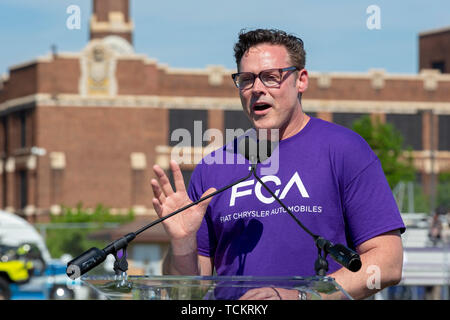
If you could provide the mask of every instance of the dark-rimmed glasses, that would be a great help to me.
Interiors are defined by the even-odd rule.
[[[255,74],[250,72],[241,72],[232,74],[232,78],[237,88],[241,90],[244,90],[252,88],[257,77],[258,77],[265,86],[270,88],[279,87],[283,79],[283,72],[290,71],[298,70],[298,68],[292,65],[291,67],[262,70],[259,74]]]

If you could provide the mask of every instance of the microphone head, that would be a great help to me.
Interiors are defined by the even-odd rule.
[[[362,263],[359,257],[360,256],[355,256],[351,258],[348,264],[348,269],[353,272],[357,272],[361,269]]]
[[[351,271],[355,272],[359,271],[362,265],[359,254],[353,250],[341,244],[336,244],[328,248],[330,254],[333,259]]]
[[[359,271],[362,265],[362,263],[359,254],[355,251],[341,244],[333,244],[328,240],[321,237],[318,237],[315,241],[318,248],[322,249],[326,252],[337,262],[346,268],[353,272]]]
[[[66,272],[67,276],[73,280],[77,279],[79,277],[101,263],[106,259],[106,255],[104,251],[94,247],[83,253],[79,256],[68,262]]]

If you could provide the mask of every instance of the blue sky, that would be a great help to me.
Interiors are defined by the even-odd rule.
[[[225,1],[209,0],[176,1],[172,0],[157,1],[131,0],[131,16],[135,24],[134,45],[136,52],[176,68],[203,68],[209,65],[219,64],[234,70],[233,47],[240,29],[262,27],[282,29],[300,36],[304,41],[307,54],[307,69],[311,71],[336,72],[366,72],[372,68],[382,68],[391,73],[416,73],[418,61],[418,32],[450,26],[450,0],[323,0],[319,1],[305,0],[229,0]],[[56,44],[59,52],[78,52],[87,45],[92,4],[90,0],[0,0],[0,74],[6,73],[9,66],[31,60],[49,53],[52,44]],[[81,8],[81,29],[70,30],[65,26],[69,15],[65,10],[74,3]],[[371,5],[377,5],[380,9],[381,29],[369,30],[365,24],[370,16],[365,10]]]

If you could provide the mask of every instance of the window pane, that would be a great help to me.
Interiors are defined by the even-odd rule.
[[[225,131],[223,135],[224,140],[223,143],[224,144],[230,143],[232,141],[237,137],[243,134],[248,129],[252,128],[252,124],[243,111],[226,110],[228,111],[224,111],[224,125]]]
[[[449,151],[450,149],[450,115],[440,115],[438,116],[439,122],[439,137],[438,150],[444,150]]]
[[[24,148],[25,146],[26,148],[26,138],[27,134],[26,125],[26,114],[25,112],[21,112],[19,115],[20,127],[20,147]]]
[[[225,129],[242,129],[245,131],[252,127],[252,125],[250,121],[244,113],[243,111],[227,110],[228,111],[224,111],[224,118],[225,126],[224,124]]]
[[[386,114],[386,122],[391,123],[401,134],[403,138],[403,145],[405,148],[410,146],[415,150],[423,150],[422,139],[422,114]]]
[[[360,113],[333,113],[333,122],[342,126],[352,129],[353,122],[368,114]]]
[[[203,141],[203,135],[208,126],[208,110],[189,110],[183,109],[181,110],[173,109],[169,111],[169,127],[168,146],[174,146],[183,143],[183,145],[189,145],[193,147],[207,146],[208,141]],[[175,131],[178,129],[186,129],[182,130]]]
[[[19,207],[22,209],[26,207],[28,201],[27,196],[27,172],[24,170],[22,170],[18,172],[19,176]]]

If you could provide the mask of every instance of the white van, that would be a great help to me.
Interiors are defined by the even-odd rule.
[[[0,210],[0,243],[5,245],[14,246],[18,246],[27,243],[36,245],[39,249],[45,262],[49,262],[51,260],[51,256],[46,246],[43,238],[31,224],[17,215],[9,212]]]

